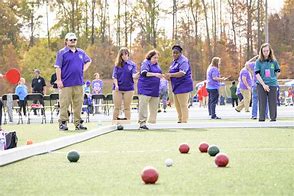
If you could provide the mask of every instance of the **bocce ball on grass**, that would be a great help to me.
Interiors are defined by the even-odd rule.
[[[121,125],[117,125],[117,130],[123,130],[125,128]]]
[[[208,149],[208,154],[211,156],[215,156],[220,152],[219,148],[215,145],[210,145]]]
[[[224,153],[220,153],[216,155],[215,160],[215,164],[219,167],[226,167],[229,162],[229,160],[228,156]]]
[[[173,160],[169,158],[165,160],[165,163],[166,167],[171,167],[173,164]]]
[[[158,179],[159,175],[158,171],[153,167],[151,166],[146,166],[141,173],[141,177],[144,183],[147,184],[155,184]]]
[[[80,156],[78,152],[74,150],[73,150],[69,152],[68,151],[67,158],[70,162],[77,162],[79,160]]]
[[[179,147],[179,151],[182,153],[188,153],[190,149],[189,145],[185,143],[181,144]]]
[[[29,145],[33,144],[33,141],[31,140],[27,140],[27,145]]]
[[[198,147],[200,152],[205,153],[208,151],[209,145],[209,144],[205,142],[201,142],[199,145],[199,147]]]

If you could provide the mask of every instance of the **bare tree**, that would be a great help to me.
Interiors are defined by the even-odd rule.
[[[207,42],[207,44],[209,55],[209,59],[213,58],[212,57],[212,53],[210,43],[210,37],[209,33],[208,18],[207,11],[207,7],[205,3],[205,0],[201,0],[202,2],[204,12],[206,25]]]

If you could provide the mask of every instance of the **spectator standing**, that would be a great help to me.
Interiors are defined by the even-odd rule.
[[[26,101],[26,97],[28,93],[27,86],[25,84],[25,80],[24,78],[20,78],[19,84],[18,85],[15,90],[15,94],[19,96],[18,104],[20,108],[19,113],[21,114],[22,110],[25,117],[26,115],[26,105],[27,105]]]
[[[44,78],[40,76],[40,71],[39,69],[35,69],[34,72],[35,76],[32,81],[31,88],[32,86],[32,93],[41,93],[43,96],[45,93],[45,89],[46,83]],[[38,100],[34,100],[33,102],[35,105],[39,101],[40,104],[44,106],[44,102],[43,98],[42,98]],[[34,115],[37,115],[37,113],[36,109],[33,109],[34,113]],[[43,116],[44,112],[44,109],[41,109],[41,113]]]
[[[256,75],[257,81],[257,90],[259,101],[259,121],[261,122],[265,121],[266,111],[266,105],[268,101],[270,117],[270,121],[276,121],[277,115],[277,89],[278,83],[277,79],[280,74],[280,67],[274,55],[273,49],[271,48],[270,44],[266,43],[260,47],[258,60],[256,62],[254,70]]]
[[[160,79],[163,77],[161,69],[158,63],[159,53],[155,50],[150,50],[146,55],[146,57],[142,64],[138,81],[139,106],[139,119],[138,121],[140,125],[139,129],[144,129],[146,130],[150,129],[146,126],[147,118],[148,117],[148,123],[156,124],[157,111],[159,100],[159,93]],[[149,118],[148,116],[149,112]]]
[[[178,123],[187,123],[188,121],[189,115],[189,111],[188,109],[190,94],[193,90],[193,83],[191,73],[191,67],[189,61],[182,53],[183,49],[180,45],[174,45],[172,48],[173,61],[172,61],[169,72],[164,75],[167,80],[171,80],[172,89],[174,96],[174,101],[178,116]]]
[[[126,47],[122,47],[119,51],[117,55],[115,65],[113,69],[113,75],[112,73],[113,82],[113,86],[112,91],[114,104],[113,121],[120,120],[119,115],[119,113],[122,107],[122,102],[124,107],[123,109],[125,116],[126,120],[130,120],[131,118],[131,103],[134,91],[134,78],[138,78],[139,74],[136,69],[136,64],[128,58],[130,54],[129,51]]]
[[[64,131],[68,130],[67,123],[69,119],[68,110],[70,104],[72,103],[73,110],[74,114],[74,120],[75,130],[84,130],[88,129],[82,124],[81,116],[81,112],[83,101],[84,95],[83,91],[84,77],[84,72],[87,70],[91,63],[90,57],[81,49],[76,47],[77,45],[77,36],[73,33],[67,33],[65,37],[65,47],[58,51],[55,66],[56,70],[57,82],[56,80],[57,85],[60,90],[60,109],[59,126],[59,130]]]
[[[213,57],[211,63],[208,67],[207,72],[207,90],[209,95],[208,106],[208,110],[209,114],[211,117],[211,119],[222,119],[216,115],[216,106],[218,102],[220,82],[226,80],[226,78],[225,77],[221,77],[220,74],[219,68],[221,63],[221,58],[217,57]]]

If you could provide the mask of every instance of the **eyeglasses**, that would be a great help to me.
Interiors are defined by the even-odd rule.
[[[77,39],[70,39],[69,41],[74,42],[72,41],[77,41]]]

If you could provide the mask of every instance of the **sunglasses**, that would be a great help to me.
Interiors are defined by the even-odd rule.
[[[77,41],[77,39],[69,39],[69,41],[74,42],[72,41]]]

